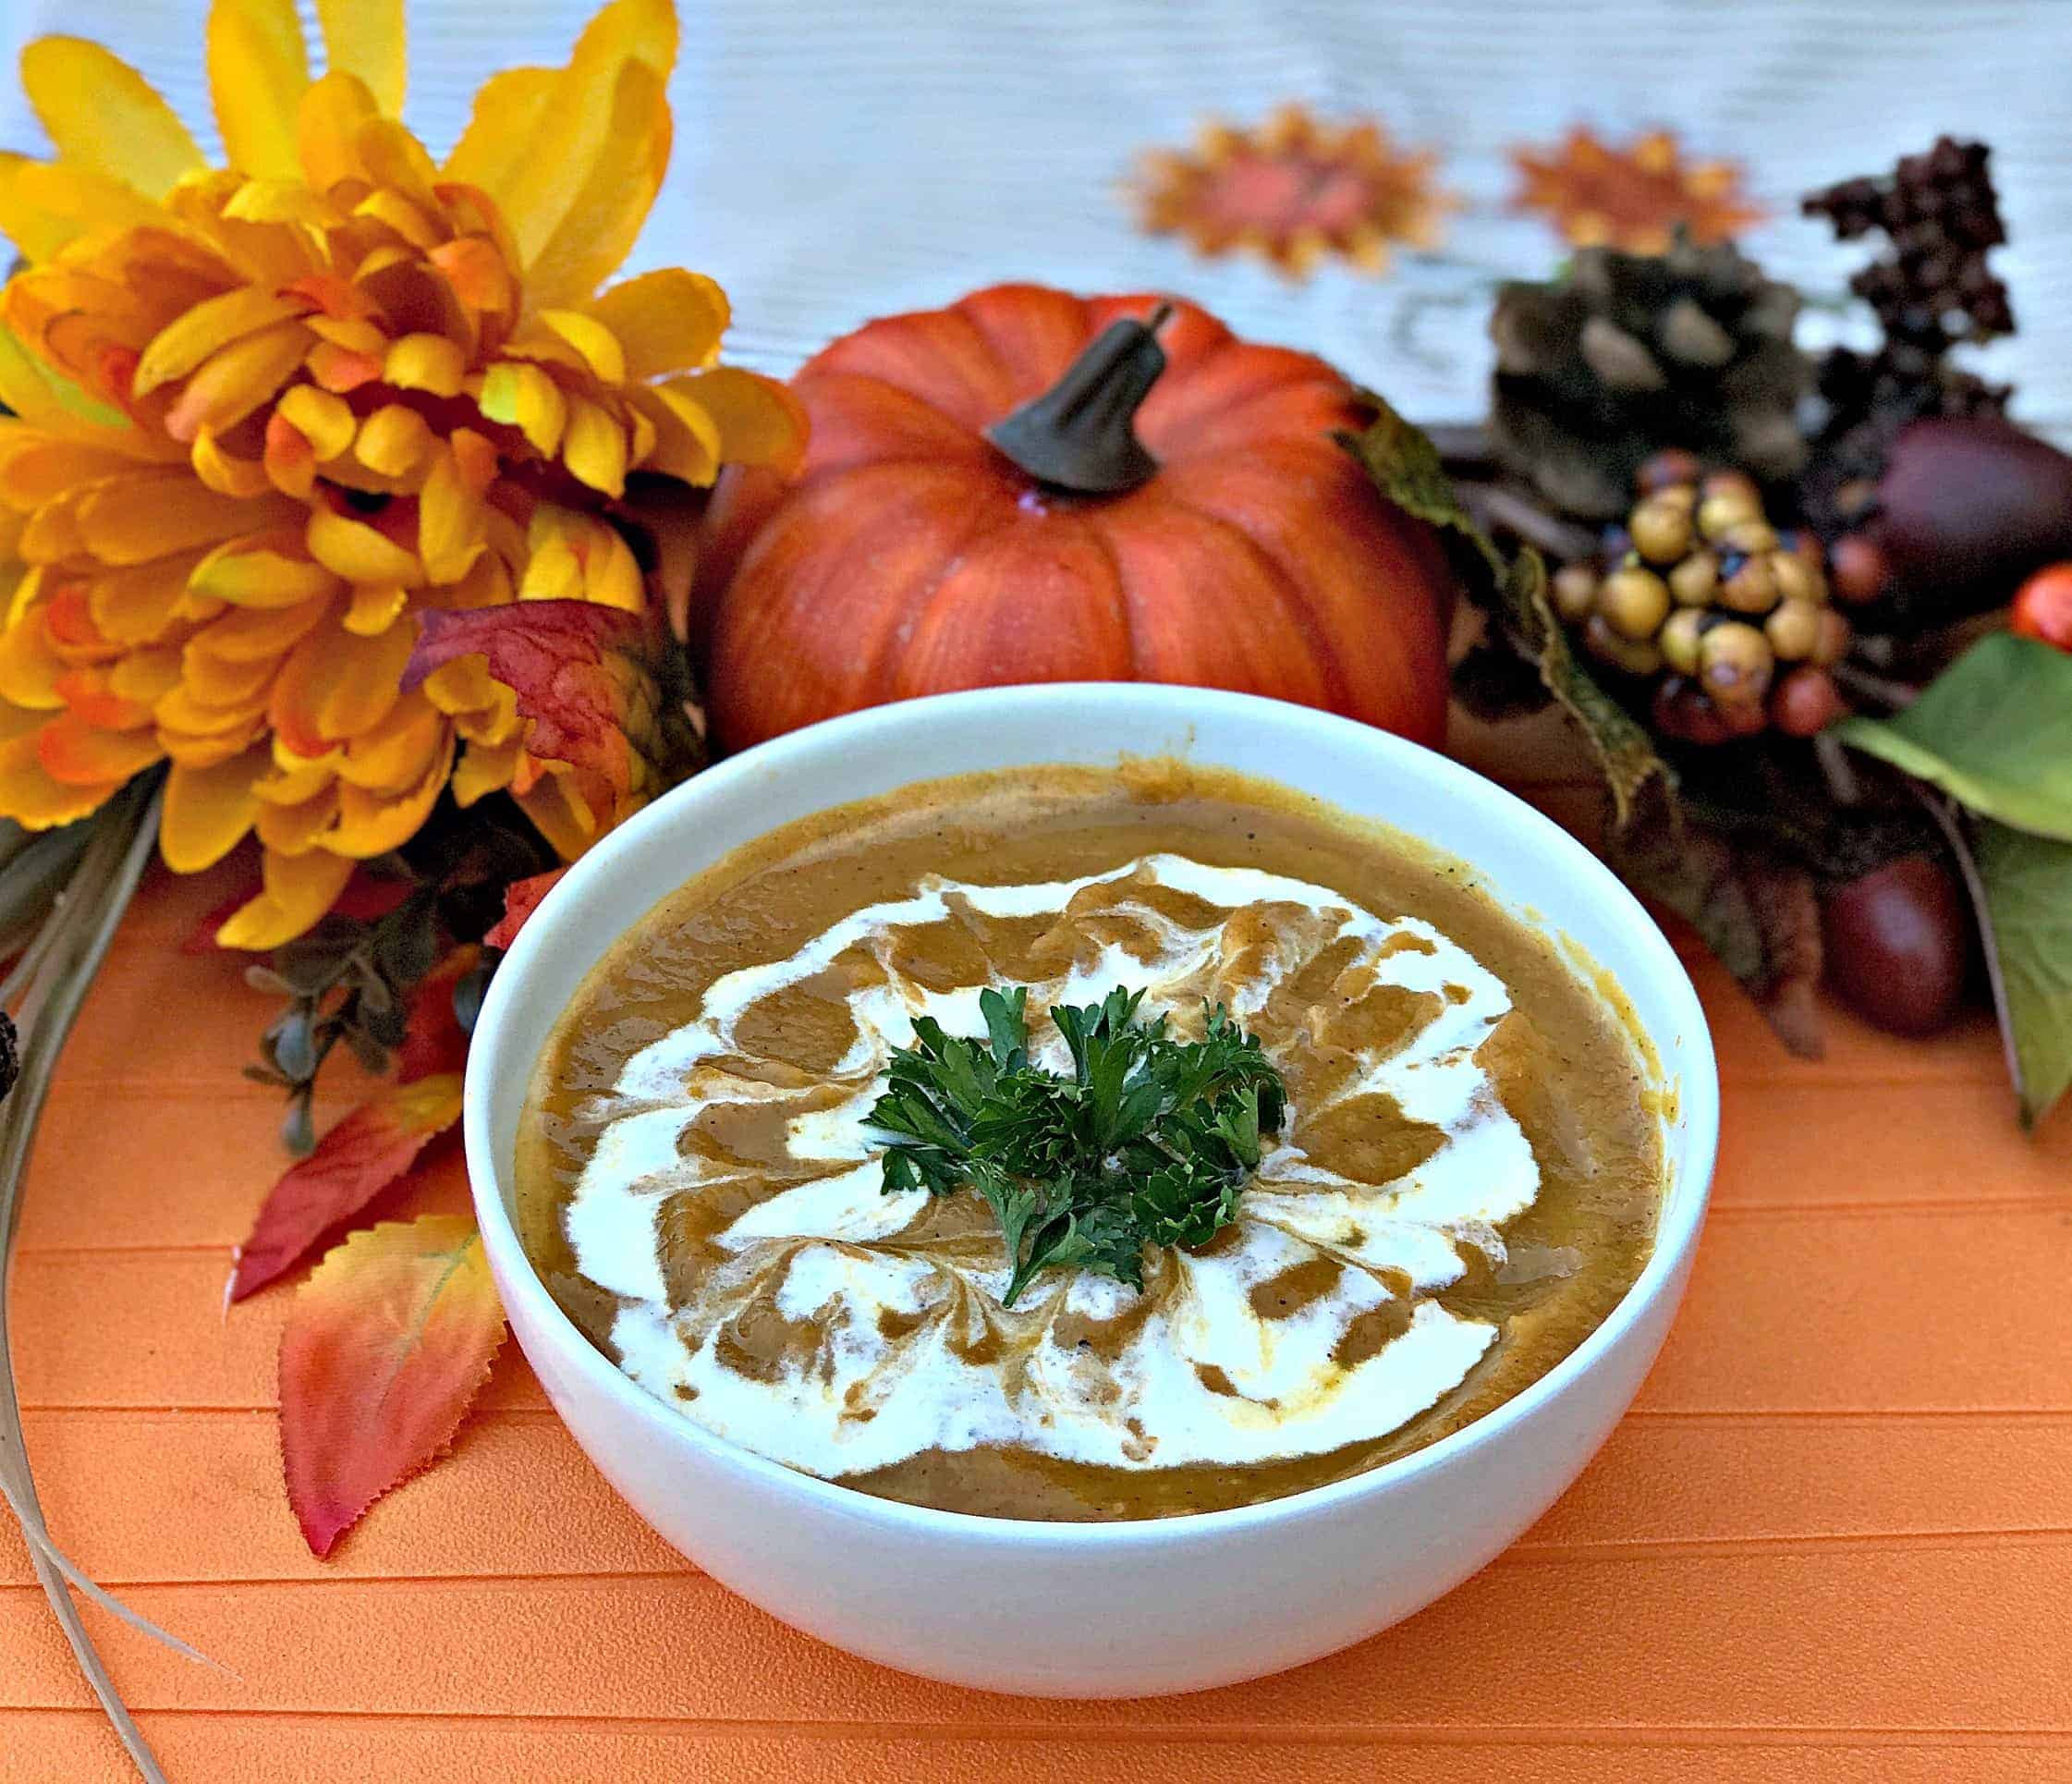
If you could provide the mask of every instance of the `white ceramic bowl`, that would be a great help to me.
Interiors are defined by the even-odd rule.
[[[601,1472],[662,1535],[716,1579],[790,1624],[859,1655],[925,1676],[991,1690],[1062,1696],[1121,1696],[1200,1689],[1282,1669],[1359,1641],[1415,1612],[1492,1560],[1569,1485],[1630,1403],[1679,1304],[1705,1208],[1717,1135],[1717,1076],[1706,1025],[1689,980],[1656,927],[1611,874],[1558,827],[1486,779],[1431,751],[1351,721],[1252,696],[1141,684],[1069,684],[980,690],[870,709],[780,739],[708,770],[638,815],[583,858],[539,907],[497,972],[475,1033],[466,1083],[466,1149],[486,1252],[517,1336],[555,1406]],[[523,1253],[511,1212],[514,1139],[538,1048],[593,964],[656,901],[739,845],[811,813],[953,773],[1168,753],[1265,777],[1396,826],[1466,861],[1518,913],[1580,946],[1624,989],[1675,1093],[1664,1142],[1670,1179],[1653,1258],[1608,1320],[1552,1373],[1481,1420],[1411,1456],[1336,1484],[1246,1508],[1145,1522],[1056,1523],[991,1519],[892,1503],[798,1473],[716,1436],[639,1388],[591,1346],[548,1295]]]

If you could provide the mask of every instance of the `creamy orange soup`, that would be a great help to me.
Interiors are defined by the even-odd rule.
[[[786,1465],[884,1497],[972,1513],[1053,1520],[1135,1519],[1232,1507],[1333,1482],[1425,1446],[1511,1398],[1566,1357],[1610,1313],[1647,1260],[1664,1185],[1659,1098],[1616,993],[1581,978],[1558,947],[1496,905],[1456,862],[1266,784],[1164,763],[942,779],[782,828],[689,881],[611,948],[543,1045],[519,1136],[519,1214],[528,1249],[554,1296],[603,1352],[683,1416]],[[1189,1036],[1218,1002],[1258,1038],[1286,1083],[1288,1109],[1227,1226],[1197,1250],[1146,1250],[1143,1289],[1064,1267],[1044,1271],[1007,1307],[999,1222],[975,1193],[886,1192],[871,1107],[918,1014],[977,1035],[981,989],[1027,984],[1033,1053],[1057,1055],[1051,1005],[1094,1002],[1121,984]]]

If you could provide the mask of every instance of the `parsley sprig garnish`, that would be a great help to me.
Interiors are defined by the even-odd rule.
[[[1028,1048],[1027,987],[981,993],[985,1040],[948,1036],[932,1018],[915,1020],[913,1046],[894,1054],[871,1123],[898,1139],[884,1155],[884,1189],[946,1195],[969,1188],[995,1210],[1013,1269],[1003,1303],[1011,1307],[1029,1281],[1047,1266],[1079,1266],[1141,1289],[1145,1246],[1199,1246],[1233,1220],[1242,1190],[1261,1161],[1261,1135],[1278,1132],[1286,1106],[1283,1081],[1254,1038],[1245,1033],[1220,1005],[1208,1008],[1203,1038],[1190,1043],[1168,1035],[1165,1017],[1138,1019],[1142,993],[1112,990],[1100,1005],[1054,1007],[1050,1013],[1072,1056],[1070,1077],[1034,1066]]]

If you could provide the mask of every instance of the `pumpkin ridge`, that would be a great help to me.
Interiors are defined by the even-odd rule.
[[[1116,593],[1128,658],[1134,667],[1140,663],[1135,605],[1122,562],[1102,519],[1104,509],[1090,508],[1071,516],[1098,544],[1108,565]]]
[[[828,348],[804,371],[833,370],[869,379],[918,398],[969,433],[980,433],[1015,405],[1016,397],[1006,386],[1006,372],[985,334],[970,319],[954,308],[932,314],[929,320],[962,330],[986,369],[975,381],[966,378],[963,364],[935,355],[941,379],[932,393],[887,374],[894,370],[922,375],[919,367],[886,367],[874,362],[882,341],[897,342],[908,330],[900,326],[918,323],[919,315],[886,318]],[[980,411],[975,418],[945,406],[963,398],[972,401]],[[854,366],[842,357],[846,350],[852,350],[864,363]]]
[[[981,517],[957,537],[938,568],[920,590],[911,592],[893,606],[893,622],[883,628],[873,643],[869,674],[873,681],[889,675],[896,656],[927,616],[947,583],[966,564],[973,548],[1015,525],[1016,517],[1012,514]]]
[[[1156,386],[1140,412],[1140,433],[1145,436],[1162,461],[1189,457],[1184,441],[1166,438],[1168,426],[1178,425],[1191,432],[1216,425],[1253,403],[1273,399],[1285,400],[1290,392],[1312,385],[1336,390],[1347,411],[1346,425],[1354,425],[1357,416],[1354,389],[1325,361],[1295,349],[1272,349],[1289,354],[1296,363],[1286,366],[1285,374],[1231,392],[1207,407],[1171,420],[1155,407],[1161,391]],[[1201,378],[1217,358],[1236,348],[1249,356],[1261,350],[1234,336],[1215,345],[1199,360],[1182,368],[1188,380]],[[1176,379],[1173,386],[1185,389],[1185,381]]]
[[[1323,634],[1319,617],[1304,594],[1299,579],[1274,551],[1235,519],[1165,491],[1161,491],[1159,499],[1173,509],[1240,542],[1248,554],[1264,568],[1272,583],[1282,592],[1284,607],[1308,644],[1313,661],[1320,666],[1334,702],[1333,709],[1344,713],[1352,711],[1351,693],[1335,651]]]

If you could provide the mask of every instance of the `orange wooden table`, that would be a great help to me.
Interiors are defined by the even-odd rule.
[[[30,1450],[54,1534],[97,1579],[222,1664],[197,1667],[89,1609],[110,1666],[172,1778],[183,1780],[580,1780],[1160,1779],[1682,1780],[2067,1780],[2072,1774],[2072,1117],[2062,1111],[2037,1144],[2019,1138],[1985,1019],[1931,1046],[1884,1039],[1834,1013],[1823,1065],[1791,1062],[1710,961],[1695,963],[1724,1060],[1726,1130],[1714,1209],[1685,1312],[1635,1411],[1571,1493],[1513,1551],[1438,1607],[1354,1650],[1286,1675],[1187,1699],[1069,1705],[985,1696],[891,1674],[795,1634],[699,1575],[646,1531],[587,1465],[509,1346],[453,1458],[379,1505],[325,1564],[308,1556],[282,1496],[273,1408],[274,1341],[290,1287],[224,1314],[229,1253],[274,1170],[275,1099],[235,1077],[267,1011],[226,961],[176,951],[221,884],[150,882],[86,1010],[51,1100],[28,1194],[15,1289],[15,1342]],[[0,1517],[0,1780],[78,1784],[128,1775],[35,1584],[19,1536]],[[462,1204],[457,1161],[384,1213]]]

